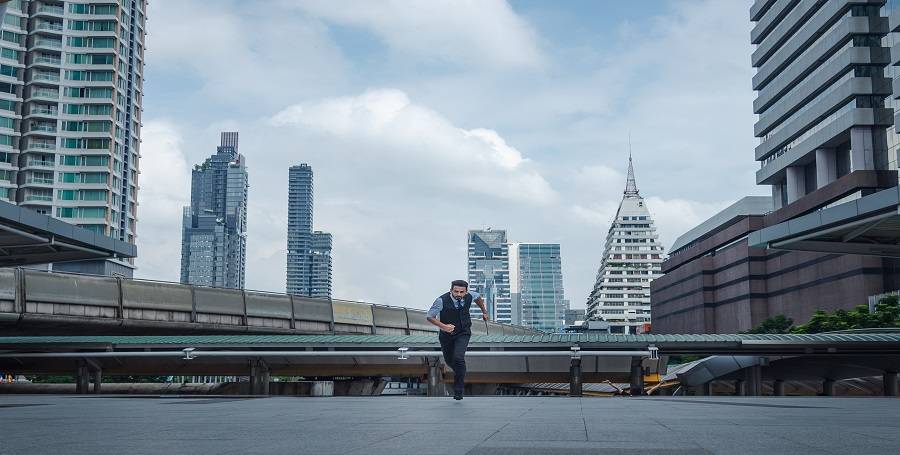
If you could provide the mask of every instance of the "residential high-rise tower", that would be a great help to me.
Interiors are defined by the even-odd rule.
[[[319,231],[313,232],[313,169],[306,163],[289,168],[288,220],[286,293],[321,298],[332,298],[332,264],[331,260],[332,238],[331,234]]]
[[[562,279],[560,245],[547,243],[519,243],[517,255],[518,271],[518,292],[519,296],[517,304],[521,309],[521,324],[528,327],[547,332],[557,332],[563,329],[566,309]]]
[[[83,227],[96,233],[131,243],[136,240],[138,175],[139,171],[142,85],[143,79],[146,0],[99,1],[13,0],[7,4],[0,43],[0,198]],[[133,260],[97,260],[54,265],[54,269],[92,273],[132,276]]]

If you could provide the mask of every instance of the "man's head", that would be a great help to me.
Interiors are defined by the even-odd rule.
[[[464,297],[468,291],[468,283],[463,280],[454,280],[451,284],[451,296],[455,299],[460,299]]]

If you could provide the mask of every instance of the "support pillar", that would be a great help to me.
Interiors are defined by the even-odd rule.
[[[815,160],[816,172],[816,182],[817,188],[821,188],[837,179],[837,163],[835,149],[817,149],[815,153],[816,161]]]
[[[860,126],[851,128],[850,134],[851,144],[851,148],[850,152],[851,158],[851,171],[862,170],[875,170],[874,155],[874,147],[872,129],[871,127]]]
[[[582,378],[581,357],[571,357],[570,372],[570,386],[569,397],[582,397]]]
[[[93,387],[92,394],[100,394],[101,390],[102,376],[102,370],[98,368],[91,371],[91,378],[93,382]]]
[[[271,377],[270,369],[265,361],[261,359],[257,359],[252,361],[251,362],[251,372],[250,379],[251,395],[269,395],[269,384]]]
[[[643,359],[642,357],[632,357],[631,360],[630,389],[631,396],[640,396],[644,394],[644,384],[643,369],[642,365]]]
[[[805,170],[803,166],[791,166],[786,169],[786,182],[787,200],[788,204],[792,203],[801,198],[806,194],[805,175]]]
[[[784,396],[785,394],[784,381],[780,379],[776,379],[773,384],[773,394],[776,396]]]
[[[428,381],[427,388],[427,396],[446,396],[446,388],[443,379],[443,367],[440,359],[428,359],[428,372],[427,377]]]
[[[762,367],[757,364],[749,367],[745,368],[745,396],[762,396]]]
[[[898,390],[898,376],[897,372],[885,371],[883,374],[883,390],[884,396],[889,396],[893,397],[897,396]]]
[[[700,386],[700,389],[701,395],[706,396],[712,396],[714,392],[713,391],[713,381],[708,381]]]
[[[77,364],[76,377],[76,394],[87,394],[89,389],[90,374],[87,363],[83,360],[79,360]]]
[[[776,210],[782,208],[782,204],[783,200],[782,198],[782,194],[785,190],[785,183],[778,183],[771,186],[772,191],[773,209]]]
[[[831,379],[824,379],[822,389],[823,390],[822,394],[825,396],[835,396],[835,381]]]
[[[744,380],[739,379],[734,381],[734,395],[737,396],[745,396],[746,394],[746,384]]]

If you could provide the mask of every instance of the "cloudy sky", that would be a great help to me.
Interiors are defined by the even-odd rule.
[[[507,230],[511,241],[561,243],[566,298],[582,309],[599,265],[607,230],[624,189],[630,131],[638,186],[655,218],[663,244],[668,248],[677,236],[744,195],[767,192],[755,186],[752,133],[749,0],[703,0],[627,2],[498,0],[422,1],[369,0],[353,2],[278,0],[263,2],[188,0],[155,0],[149,6],[140,201],[137,277],[177,281],[179,276],[181,207],[189,202],[190,167],[215,152],[220,131],[240,131],[240,151],[246,156],[250,173],[247,288],[284,292],[288,166],[308,162],[315,170],[315,228],[334,234],[334,297],[424,308],[456,278],[465,277],[467,229],[490,227]]]

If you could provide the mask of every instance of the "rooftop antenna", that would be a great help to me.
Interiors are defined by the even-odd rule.
[[[629,131],[628,139],[629,149],[629,162],[628,166],[626,188],[624,194],[627,196],[638,196],[639,192],[637,188],[633,169],[631,149],[631,136]]]

